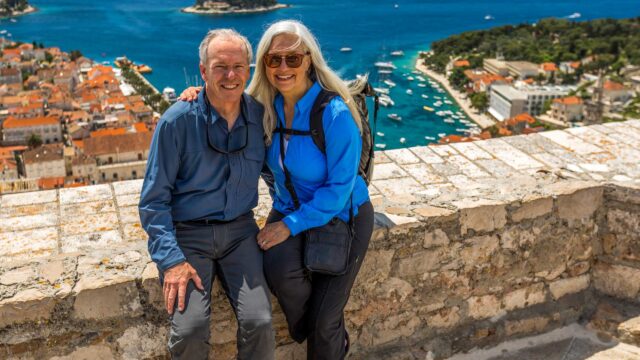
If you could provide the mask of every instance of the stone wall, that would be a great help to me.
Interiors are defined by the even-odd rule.
[[[376,230],[346,311],[347,326],[353,336],[353,359],[424,359],[430,353],[437,359],[476,347],[488,346],[508,339],[543,332],[577,321],[592,313],[600,296],[613,296],[637,304],[640,284],[640,121],[630,122],[473,143],[393,150],[377,153],[375,178],[370,190],[376,211]],[[146,252],[145,235],[140,226],[137,209],[141,180],[94,186],[0,196],[0,358],[37,359],[47,358],[145,359],[166,358],[167,316],[163,309],[157,271]],[[236,324],[230,307],[216,284],[211,326],[215,359],[234,358]],[[274,320],[278,343],[277,359],[302,359],[305,348],[289,340],[282,312],[275,305]],[[262,222],[269,207],[263,183],[257,216]]]

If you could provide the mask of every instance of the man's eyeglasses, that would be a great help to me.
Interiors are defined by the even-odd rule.
[[[303,54],[292,54],[284,55],[268,54],[264,56],[264,62],[266,66],[272,68],[276,68],[280,66],[283,60],[284,60],[287,67],[292,68],[297,68],[301,66],[305,56],[310,54],[310,52],[307,52]]]

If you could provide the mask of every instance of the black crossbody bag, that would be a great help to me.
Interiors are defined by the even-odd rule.
[[[341,275],[346,274],[351,246],[354,235],[354,222],[352,194],[350,198],[351,204],[349,215],[349,224],[337,217],[335,217],[324,225],[306,230],[304,234],[305,238],[304,261],[305,266],[309,271],[329,275]],[[290,173],[285,165],[285,161],[284,138],[285,134],[296,135],[309,135],[308,132],[283,128],[278,124],[276,132],[280,133],[280,152],[283,170],[285,177],[285,186],[292,197],[296,210],[300,207],[299,199],[292,184]]]

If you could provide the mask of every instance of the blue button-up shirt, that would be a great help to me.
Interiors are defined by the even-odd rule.
[[[291,175],[291,180],[301,204],[300,208],[296,210],[291,196],[285,186],[285,177],[280,161],[280,133],[274,133],[272,143],[267,150],[267,163],[275,181],[273,192],[274,208],[285,215],[283,221],[294,235],[310,228],[324,225],[337,216],[346,221],[349,217],[349,210],[351,206],[350,196],[353,192],[354,215],[356,215],[358,207],[369,200],[368,189],[362,177],[357,175],[362,145],[362,140],[357,126],[347,106],[340,97],[334,97],[323,111],[323,127],[325,135],[325,153],[321,152],[309,136],[292,135],[289,139],[285,155],[285,163]],[[314,101],[322,89],[317,81],[296,104],[292,125],[293,129],[308,131],[310,126],[310,114]],[[279,94],[273,102],[281,126],[285,128],[283,98]]]
[[[258,179],[264,163],[265,150],[262,120],[264,110],[261,104],[247,94],[243,94],[241,115],[229,132],[227,123],[210,105],[203,90],[194,102],[177,102],[166,111],[158,123],[152,141],[139,206],[139,211],[142,225],[149,236],[148,246],[151,257],[162,271],[186,260],[176,241],[174,222],[201,219],[232,220],[254,208],[258,200]],[[217,148],[226,151],[232,151],[244,143],[248,134],[247,145],[243,151],[227,154],[214,150],[209,144],[209,138]]]

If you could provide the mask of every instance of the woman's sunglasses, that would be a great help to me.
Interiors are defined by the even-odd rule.
[[[310,54],[310,52],[307,52],[303,54],[294,54],[284,55],[268,54],[264,56],[264,61],[265,65],[271,68],[276,68],[280,66],[283,59],[288,68],[297,68],[301,66],[305,56]]]

